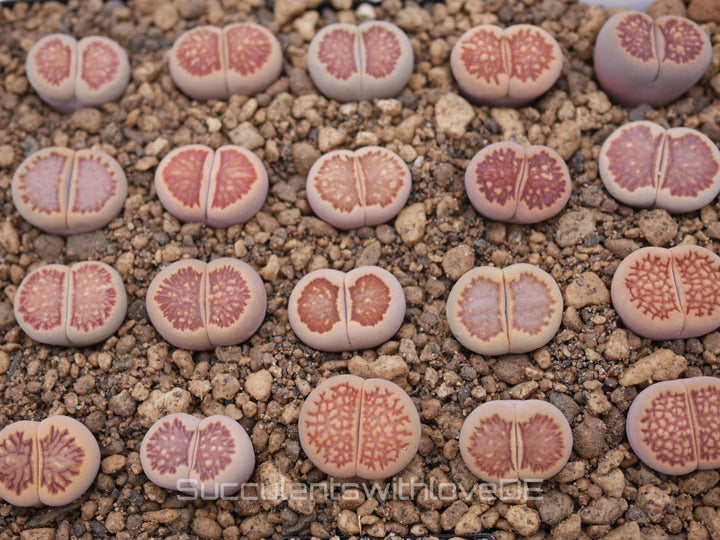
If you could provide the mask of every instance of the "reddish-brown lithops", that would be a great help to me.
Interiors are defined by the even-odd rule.
[[[353,151],[339,150],[326,154],[316,161],[308,174],[306,188],[308,201],[314,212],[321,218],[332,225],[341,229],[347,229],[381,224],[393,218],[405,204],[410,193],[412,181],[410,172],[404,161],[397,155],[391,151],[381,147],[370,146]]]
[[[225,227],[246,222],[258,212],[266,200],[269,183],[266,170],[261,160],[251,151],[243,147],[231,145],[222,146],[215,151],[203,145],[193,144],[174,149],[165,156],[156,169],[155,184],[158,197],[168,211],[182,221],[201,222],[213,227]]]
[[[382,21],[368,21],[357,26],[343,23],[331,24],[321,29],[313,38],[308,49],[307,63],[310,76],[321,93],[330,98],[345,102],[377,98],[388,98],[396,95],[406,86],[414,67],[414,55],[407,35],[398,27],[390,23]]]
[[[182,34],[175,42],[170,53],[169,66],[170,73],[176,85],[187,95],[198,100],[217,99],[225,99],[232,95],[253,95],[259,93],[277,79],[282,69],[283,56],[279,41],[269,30],[257,24],[244,22],[230,25],[221,29],[213,26],[199,26]]]
[[[487,266],[474,268],[463,275],[452,288],[447,301],[447,316],[449,327],[457,339],[467,348],[480,354],[499,355],[510,353],[523,353],[539,348],[551,340],[559,328],[562,316],[563,302],[560,290],[553,278],[546,272],[534,265],[520,263],[501,269]]]
[[[141,443],[140,458],[143,469],[147,478],[160,487],[176,490],[205,499],[214,499],[235,494],[252,474],[255,464],[254,450],[249,436],[240,424],[228,416],[214,415],[201,420],[186,413],[174,413],[161,418],[150,427]]]
[[[0,497],[14,506],[33,506],[39,504],[62,506],[73,502],[87,490],[96,477],[100,464],[100,451],[97,442],[88,428],[75,419],[65,416],[51,416],[40,422],[32,421],[19,421],[5,427],[0,433]]]
[[[416,407],[405,391],[394,383],[381,379],[364,379],[351,375],[338,375],[326,380],[310,393],[301,409],[298,421],[299,439],[305,453],[318,468],[329,475],[340,478],[357,477],[372,480],[387,478],[403,470],[416,454],[419,444],[421,432],[420,420]]]
[[[634,452],[647,466],[659,472],[672,475],[682,475],[696,470],[716,469],[720,466],[720,379],[713,377],[695,377],[690,379],[665,381],[651,385],[637,395],[628,411],[626,425],[627,437]]]
[[[298,337],[308,345],[316,349],[331,352],[372,348],[390,339],[400,327],[404,318],[406,305],[403,290],[397,279],[387,271],[375,266],[362,266],[348,272],[326,269],[314,271],[303,277],[293,289],[288,304],[288,316],[291,326]]]
[[[117,99],[121,96],[130,78],[130,66],[127,54],[116,42],[101,36],[89,36],[77,41],[73,37],[61,34],[52,34],[41,39],[27,52],[26,67],[28,80],[40,97],[51,106],[64,112],[69,112],[80,106],[98,106]]]
[[[165,340],[178,347],[193,350],[206,350],[214,347],[234,345],[245,341],[251,337],[261,325],[265,315],[267,302],[264,284],[255,270],[245,262],[232,258],[220,258],[207,263],[194,259],[178,261],[168,266],[156,275],[148,288],[146,299],[147,313],[153,325]]]
[[[669,249],[654,247],[648,247],[637,250],[625,258],[616,269],[611,286],[611,294],[613,306],[627,328],[641,336],[657,340],[699,337],[720,327],[720,257],[708,249],[693,245],[681,245]]]
[[[91,231],[106,225],[119,213],[127,195],[127,181],[124,172],[115,159],[102,151],[87,149],[75,151],[62,147],[49,147],[36,152],[23,161],[14,174],[11,186],[13,202],[23,218],[40,229],[54,234],[68,235]]]
[[[493,105],[515,106],[530,102],[551,88],[562,72],[563,58],[559,44],[549,33],[539,27],[526,24],[519,24],[504,29],[493,25],[480,25],[465,32],[457,41],[451,53],[450,63],[452,71],[462,91],[476,101]]]
[[[484,403],[475,409],[466,419],[460,431],[459,446],[462,458],[470,471],[485,482],[499,482],[505,480],[545,480],[557,474],[566,464],[571,454],[573,442],[571,429],[567,420],[559,409],[549,403],[538,400],[503,400]]]
[[[623,11],[611,17],[601,28],[596,41],[594,53],[594,67],[600,85],[614,100],[623,105],[636,105],[642,103],[661,105],[669,102],[680,96],[697,82],[709,66],[712,55],[712,46],[709,38],[697,24],[687,18],[676,16],[664,16],[654,20],[648,15],[639,11]]]
[[[14,311],[16,321],[27,335],[38,342],[54,345],[79,347],[95,344],[109,337],[118,329],[125,317],[127,306],[127,298],[121,277],[112,267],[100,262],[90,261],[75,264],[69,267],[57,264],[46,265],[31,272],[23,279],[15,294]]]
[[[488,146],[477,153],[467,167],[465,175],[465,187],[472,205],[484,216],[494,220],[517,223],[537,223],[553,216],[563,209],[569,199],[572,185],[569,171],[565,162],[555,151],[548,147],[536,145],[525,148],[514,142],[499,142]]]
[[[649,121],[639,121],[623,125],[612,133],[602,146],[598,161],[601,178],[607,190],[618,200],[631,206],[663,208],[671,212],[687,212],[697,210],[710,203],[720,191],[720,150],[708,137],[698,131],[683,127],[667,129]]]

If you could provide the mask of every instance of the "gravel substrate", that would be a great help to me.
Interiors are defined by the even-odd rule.
[[[0,333],[0,424],[64,413],[82,421],[96,436],[102,452],[101,472],[87,494],[67,507],[19,508],[0,503],[0,539],[178,538],[255,539],[303,534],[321,536],[492,532],[496,538],[720,538],[720,474],[712,469],[674,478],[655,473],[636,460],[625,437],[625,415],[634,396],[652,380],[719,374],[720,332],[696,339],[652,342],[626,331],[612,308],[608,291],[613,272],[623,257],[640,246],[691,243],[720,250],[720,208],[716,201],[701,211],[673,216],[662,210],[637,211],[614,202],[598,178],[597,156],[605,137],[626,121],[646,119],[668,126],[692,127],[720,143],[720,17],[716,0],[658,0],[652,14],[689,14],[702,23],[714,45],[713,60],[701,82],[669,106],[624,108],[612,104],[593,79],[592,55],[595,36],[611,12],[565,0],[449,0],[421,5],[393,0],[354,9],[350,0],[275,0],[272,10],[261,0],[132,0],[128,1],[72,0],[68,3],[20,3],[0,9],[0,206]],[[298,442],[297,417],[304,398],[323,378],[347,372],[390,379],[407,389],[421,414],[422,434],[418,456],[391,484],[388,497],[364,495],[371,484],[334,484],[339,497],[325,498],[321,486],[328,478],[309,463]],[[260,331],[245,345],[192,354],[168,345],[147,321],[144,295],[153,276],[166,264],[187,257],[208,260],[236,256],[254,267],[265,281],[269,310]],[[565,306],[561,330],[548,345],[531,354],[484,358],[461,347],[449,331],[444,308],[450,287],[467,270],[482,263],[502,267],[519,261],[539,265],[554,277],[564,294]],[[506,398],[547,400],[560,408],[573,428],[574,448],[568,466],[529,495],[504,493],[503,501],[477,488],[458,451],[458,434],[464,418],[481,402]],[[325,267],[347,271],[362,264],[376,264],[392,272],[403,286],[408,306],[404,323],[394,340],[359,355],[319,353],[297,340],[288,323],[287,301],[294,284],[309,271]],[[129,191],[122,214],[101,231],[64,238],[47,234],[23,221],[11,202],[10,183],[14,171],[28,154],[51,145],[100,148],[116,158],[128,175]],[[140,467],[139,446],[148,426],[168,412],[229,415],[248,429],[258,464],[244,499],[218,501],[186,500],[149,482]],[[29,271],[48,262],[66,264],[89,259],[109,263],[122,275],[128,294],[128,315],[118,332],[97,347],[75,349],[44,346],[27,338],[14,321],[11,303],[18,284]],[[216,147],[233,142],[253,149],[269,168],[270,194],[260,213],[244,226],[217,229],[181,223],[164,211],[151,185],[156,164],[171,149],[191,142]],[[481,23],[540,25],[558,40],[566,57],[562,75],[550,91],[531,106],[514,109],[470,105],[461,95],[449,69],[449,51],[464,30]],[[306,72],[306,50],[317,28],[335,21],[355,22],[373,10],[376,18],[396,23],[408,33],[417,59],[408,87],[394,99],[341,104],[319,95]],[[175,89],[167,68],[167,53],[178,34],[199,24],[224,25],[246,19],[261,23],[278,35],[286,59],[281,78],[260,95],[198,104]],[[464,168],[478,149],[501,140],[550,145],[568,162],[574,185],[568,207],[556,217],[532,227],[484,221],[470,205],[463,188]],[[380,144],[398,153],[412,169],[413,189],[404,211],[389,224],[342,233],[313,216],[305,196],[305,175],[322,152]],[[58,30],[77,36],[102,34],[117,40],[129,53],[133,75],[121,101],[64,115],[46,106],[28,85],[24,65],[26,53],[38,38]],[[454,486],[449,494],[423,488],[407,494],[407,483]]]

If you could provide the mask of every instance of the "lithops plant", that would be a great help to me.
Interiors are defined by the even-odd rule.
[[[469,470],[485,482],[499,482],[505,480],[545,480],[557,474],[566,464],[571,454],[573,443],[572,433],[568,421],[560,410],[552,404],[538,400],[502,400],[487,402],[474,409],[464,422],[459,435],[459,446],[462,458]]]
[[[127,181],[123,170],[114,158],[99,150],[85,149],[76,151],[62,147],[50,147],[35,152],[23,161],[14,174],[11,186],[13,201],[20,214],[26,221],[47,232],[66,236],[95,230],[108,224],[121,210],[127,194]]]
[[[556,40],[546,31],[539,27],[526,24],[518,24],[504,29],[493,25],[479,25],[465,32],[458,40],[452,50],[450,60],[451,69],[460,88],[469,97],[478,102],[498,106],[518,106],[529,102],[543,94],[553,86],[562,72],[563,60],[562,50]]]
[[[278,39],[266,28],[255,23],[243,22],[229,25],[221,29],[213,26],[199,26],[184,33],[175,42],[170,52],[169,65],[170,74],[178,88],[190,97],[198,100],[225,99],[232,95],[243,95],[250,96],[259,93],[277,79],[282,69],[283,55]]]
[[[713,377],[696,377],[685,379],[660,382],[649,386],[637,395],[628,411],[626,425],[627,437],[634,452],[647,466],[661,473],[672,475],[682,475],[697,470],[715,469],[720,467],[720,418],[717,411],[720,407],[720,379]]]
[[[31,421],[19,421],[6,426],[0,433],[0,497],[14,506],[34,506],[38,504],[61,506],[72,503],[84,493],[96,478],[100,465],[100,452],[98,444],[91,432],[80,422],[67,416],[49,416],[41,422]]]
[[[697,82],[709,66],[712,55],[712,46],[709,38],[697,24],[687,18],[676,16],[664,16],[654,20],[648,15],[639,11],[622,11],[609,18],[599,32],[594,49],[594,66],[598,82],[611,98],[620,104],[629,106],[646,103],[656,106],[670,102],[680,96]]]
[[[611,295],[613,306],[627,328],[641,336],[657,340],[667,340],[702,336],[720,327],[720,257],[708,249],[694,245],[681,245],[669,249],[654,247],[641,248],[627,256],[616,269],[611,286]]]
[[[46,103],[63,112],[70,112],[79,106],[97,106],[116,100],[122,95],[130,77],[130,66],[127,53],[113,40],[100,36],[88,36],[78,41],[73,37],[62,34],[51,34],[38,41],[29,51],[26,60],[26,69],[28,80],[37,93]]]
[[[368,21],[357,26],[343,23],[332,24],[324,27],[314,36],[310,44],[307,57],[308,71],[311,78],[321,93],[330,98],[343,102],[377,98],[387,98],[395,96],[407,85],[414,66],[414,55],[409,39],[401,29],[390,23],[382,21]]]
[[[598,160],[600,176],[608,192],[619,201],[634,207],[644,208],[649,207],[662,208],[675,213],[698,210],[711,202],[720,193],[720,150],[708,137],[698,131],[684,127],[666,129],[652,122],[639,121],[623,125],[612,133],[603,144]]]
[[[474,352],[486,355],[497,355],[528,352],[544,345],[554,337],[561,323],[563,304],[562,296],[558,285],[550,275],[537,266],[523,263],[518,263],[502,269],[486,266],[474,268],[460,277],[449,294],[447,304],[447,320],[451,331],[462,345]]]
[[[162,417],[149,428],[141,444],[140,457],[142,468],[149,480],[161,487],[176,490],[205,499],[214,499],[235,494],[252,474],[255,464],[254,448],[248,434],[240,424],[228,416],[213,415],[201,420],[186,413],[176,413]]]
[[[370,146],[353,151],[345,150],[337,150],[324,155],[314,163],[307,177],[306,190],[308,201],[314,212],[325,221],[340,229],[349,229],[365,226],[374,226],[388,221],[397,215],[409,197],[412,181],[410,172],[404,161],[396,154],[382,147]]]
[[[572,185],[569,171],[566,164],[556,151],[544,146],[535,145],[525,148],[514,142],[499,142],[485,147],[476,154],[467,166],[465,176],[465,188],[471,203],[479,213],[493,220],[517,223],[536,223],[552,217],[563,209],[570,197]]]
[[[266,199],[269,185],[267,172],[261,160],[251,150],[233,145],[222,146],[215,151],[203,145],[193,144],[174,149],[165,156],[156,169],[155,186],[158,197],[166,210],[182,221],[201,222],[213,227],[226,227],[247,222],[260,210]]]
[[[298,421],[298,434],[303,449],[314,465],[327,474],[339,478],[358,477],[370,480],[384,479],[402,471],[416,454],[420,442],[421,428],[419,415],[413,402],[404,390],[392,382],[381,379],[365,379],[352,375],[340,375],[329,378],[316,387],[308,396],[301,409]]]
[[[264,284],[255,270],[245,262],[232,258],[220,258],[207,263],[194,259],[182,260],[171,264],[158,273],[147,288],[146,303],[148,317],[155,328],[165,340],[178,347],[193,350],[207,350],[214,347],[234,345],[246,341],[257,331],[265,317],[267,302]]]
[[[313,271],[302,278],[293,289],[288,302],[288,319],[295,333],[304,343],[318,350],[333,352],[371,348],[384,343],[396,333],[402,324],[406,307],[404,294],[400,283],[390,272],[375,266],[362,266],[345,273],[337,270],[325,269]]]
[[[70,267],[58,264],[50,264],[34,270],[25,277],[16,291],[14,301],[14,313],[17,323],[29,337],[39,342],[52,345],[81,347],[96,344],[106,339],[119,328],[126,314],[127,298],[121,277],[111,266],[100,262],[88,261],[74,264]]]

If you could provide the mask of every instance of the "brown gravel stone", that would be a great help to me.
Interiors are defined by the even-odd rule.
[[[438,102],[435,107],[435,119],[438,131],[447,134],[451,137],[458,138],[464,134],[467,126],[472,120],[475,114],[471,105],[463,98],[455,94],[445,94]]]
[[[270,396],[273,381],[273,377],[270,371],[263,369],[248,375],[245,381],[245,391],[258,401],[267,401]]]
[[[555,232],[555,240],[560,247],[566,247],[578,244],[584,240],[595,228],[595,218],[593,210],[584,210],[563,213],[559,219],[557,225]]]
[[[505,517],[512,528],[523,536],[529,536],[535,533],[539,529],[540,521],[540,517],[536,511],[524,505],[517,505],[509,508]]]
[[[621,386],[629,386],[638,384],[649,381],[655,382],[676,379],[687,368],[687,362],[684,357],[674,354],[671,350],[665,349],[660,349],[640,359],[631,366],[625,369],[619,379]]]
[[[572,499],[569,495],[555,491],[550,491],[544,495],[542,499],[536,503],[536,508],[543,523],[553,526],[568,518],[573,513],[574,507]]]
[[[99,110],[92,108],[79,108],[72,114],[71,121],[74,128],[86,131],[89,133],[94,134],[99,132],[103,123],[103,119]]]
[[[655,209],[648,212],[641,216],[638,223],[643,235],[649,244],[653,246],[668,246],[678,233],[678,226],[676,221],[666,210],[660,209]]]
[[[593,272],[584,272],[567,285],[565,292],[565,303],[569,306],[578,309],[588,306],[607,304],[610,300],[610,294],[608,289],[598,275]]]
[[[624,499],[618,498],[613,498],[601,497],[592,502],[586,507],[581,509],[579,513],[583,523],[587,524],[602,525],[612,525],[621,517],[628,507],[628,503]]]
[[[473,249],[469,246],[463,244],[447,251],[442,262],[442,266],[445,273],[451,280],[456,281],[465,273],[474,267],[475,263],[475,254]]]
[[[404,208],[397,217],[395,223],[395,228],[404,243],[411,246],[416,244],[422,240],[425,234],[426,220],[425,209],[423,203],[416,203]]]
[[[681,493],[687,493],[694,496],[699,495],[706,492],[716,485],[720,479],[720,472],[713,470],[706,470],[704,471],[697,471],[680,479],[679,485]]]
[[[198,517],[193,520],[192,527],[193,532],[201,538],[205,538],[213,540],[219,540],[222,535],[222,529],[218,523],[210,518]]]
[[[720,23],[720,5],[712,0],[690,0],[687,11],[687,16],[691,19],[699,23],[710,22]]]
[[[657,523],[666,515],[674,511],[674,498],[658,487],[650,485],[640,486],[637,496],[636,504],[645,514],[652,523]]]
[[[605,438],[607,428],[604,422],[598,418],[594,417],[588,417],[573,430],[574,450],[581,456],[585,458],[592,458],[598,456],[606,449]]]

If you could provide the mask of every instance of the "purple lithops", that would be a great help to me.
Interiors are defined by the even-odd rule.
[[[26,60],[26,69],[29,82],[41,98],[51,106],[63,112],[70,112],[79,106],[98,106],[108,102],[117,100],[122,94],[130,78],[130,66],[127,53],[113,40],[100,36],[89,36],[77,41],[73,37],[62,34],[51,34],[38,41],[29,51]]]
[[[479,213],[493,220],[526,224],[539,222],[554,216],[563,209],[570,197],[572,185],[569,171],[565,162],[555,151],[548,147],[536,145],[525,148],[514,142],[499,142],[488,146],[477,153],[468,165],[465,174],[465,185],[470,201]]]
[[[470,471],[485,482],[496,482],[518,480],[543,480],[554,476],[565,466],[571,454],[573,441],[570,425],[560,409],[547,402],[538,400],[498,400],[484,403],[473,410],[464,422],[459,437],[459,448],[464,462]]]
[[[293,289],[288,302],[288,319],[295,333],[304,343],[318,350],[333,352],[372,348],[390,339],[399,329],[404,318],[406,305],[403,289],[398,281],[390,272],[375,266],[362,266],[345,273],[337,270],[325,269],[313,271],[302,278]]]
[[[465,32],[457,41],[451,53],[450,61],[451,69],[462,91],[469,97],[478,102],[499,106],[517,106],[530,102],[544,93],[553,86],[562,72],[563,60],[562,50],[556,40],[546,31],[539,27],[526,24],[519,24],[504,29],[493,25],[479,25]]]
[[[720,193],[720,151],[710,139],[699,131],[682,127],[667,129],[649,121],[640,121],[627,124],[614,131],[606,140],[601,149],[598,161],[600,175],[605,186],[612,196],[630,206],[642,208],[649,207],[662,208],[675,213],[698,210],[711,202]]]
[[[0,433],[0,498],[15,506],[26,507],[42,504],[53,506],[65,506],[75,501],[84,494],[96,478],[100,465],[101,458],[99,446],[96,439],[87,427],[76,419],[62,415],[54,415],[39,421],[23,420],[6,425]]]
[[[177,347],[192,350],[207,350],[214,347],[234,345],[246,341],[257,331],[265,317],[267,302],[264,284],[255,270],[245,262],[232,258],[220,258],[207,263],[194,259],[177,261],[159,272],[151,282],[146,295],[146,307],[151,323],[166,341]]]
[[[156,169],[155,184],[158,197],[165,208],[178,219],[189,222],[202,222],[213,227],[225,227],[246,222],[258,212],[266,200],[269,183],[266,170],[261,160],[251,151],[243,147],[231,145],[222,146],[215,151],[203,145],[193,144],[174,149],[165,156]]]
[[[545,271],[534,265],[519,263],[502,269],[486,266],[474,268],[463,275],[453,287],[448,297],[446,310],[449,328],[461,344],[472,351],[483,355],[500,355],[510,353],[525,353],[541,347],[551,340],[558,330],[561,322],[563,306],[562,294],[555,280]]]
[[[394,153],[382,147],[365,147],[355,151],[339,150],[328,153],[315,162],[307,177],[307,195],[308,201],[314,212],[321,218],[337,228],[344,229],[378,225],[392,219],[404,205],[410,193],[412,181],[410,172],[404,161]]]
[[[414,55],[409,39],[401,29],[390,23],[382,21],[368,21],[357,26],[343,23],[331,24],[319,30],[311,41],[308,51],[308,70],[311,78],[321,93],[330,98],[343,102],[377,98],[388,98],[396,95],[407,85],[414,66]]]
[[[648,15],[639,11],[622,11],[609,18],[599,32],[594,49],[594,65],[597,78],[603,89],[618,103],[629,106],[645,103],[657,106],[670,102],[680,96],[697,82],[709,66],[712,56],[712,45],[706,33],[693,21],[680,16],[664,16],[654,20]]]
[[[60,235],[69,235],[92,231],[106,225],[119,213],[127,195],[127,182],[125,174],[115,159],[102,151],[87,149],[75,151],[61,147],[49,147],[36,152],[23,161],[14,174],[11,186],[13,202],[23,218],[44,231]]]
[[[121,277],[112,267],[100,262],[90,261],[75,264],[69,267],[57,264],[46,265],[31,272],[23,279],[15,294],[14,305],[15,319],[26,334],[33,339],[44,344],[76,347],[92,345],[105,340],[119,328],[125,316],[127,307],[127,297]]]
[[[251,477],[255,464],[254,448],[248,434],[238,422],[225,415],[212,415],[202,420],[185,413],[174,413],[161,418],[150,427],[142,441],[140,449],[140,459],[143,470],[148,479],[160,487],[180,491],[191,496],[212,500],[233,495]]]
[[[720,257],[710,250],[696,245],[681,245],[669,249],[654,247],[641,248],[628,255],[617,268],[612,280],[611,293],[613,306],[627,328],[641,336],[656,340],[699,337],[720,327]]]
[[[339,375],[328,378],[320,384],[309,394],[300,411],[298,422],[298,436],[304,452],[317,467],[327,474],[339,478],[358,477],[371,480],[385,479],[403,470],[415,456],[421,439],[421,425],[419,415],[413,401],[401,387],[389,381],[377,378],[365,379],[352,375]]]
[[[170,53],[169,68],[171,76],[177,86],[190,97],[198,100],[225,99],[232,95],[253,95],[259,93],[277,79],[282,69],[283,55],[278,39],[266,28],[255,23],[243,22],[230,25],[221,29],[213,26],[199,26],[184,33],[175,42]]]
[[[627,437],[634,452],[647,466],[659,472],[670,475],[682,475],[698,470],[717,469],[720,465],[720,417],[718,413],[720,406],[720,379],[713,377],[693,377],[688,379],[664,381],[649,386],[637,395],[628,411],[626,425]]]

